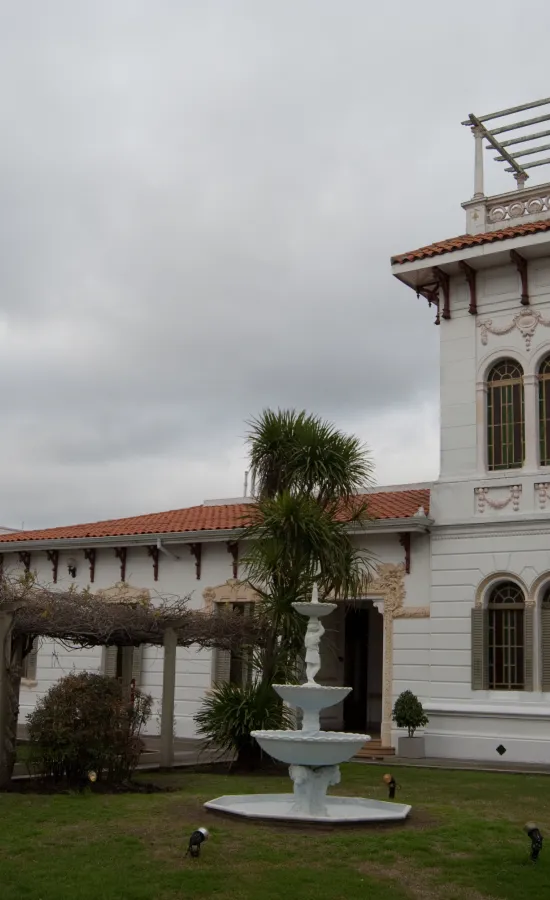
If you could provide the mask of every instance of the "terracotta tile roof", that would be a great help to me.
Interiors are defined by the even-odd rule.
[[[496,242],[525,235],[550,231],[550,220],[515,225],[498,231],[473,235],[468,234],[437,242],[406,253],[391,257],[391,264],[401,264],[435,256],[477,245]]]
[[[199,506],[139,516],[71,526],[65,526],[32,531],[21,531],[8,534],[0,534],[0,543],[13,542],[78,539],[105,537],[128,536],[147,534],[165,534],[230,529],[244,526],[250,513],[250,504],[233,504],[214,506]],[[420,506],[429,513],[430,492],[427,488],[401,491],[373,493],[369,501],[369,512],[376,519],[408,518],[414,516]]]

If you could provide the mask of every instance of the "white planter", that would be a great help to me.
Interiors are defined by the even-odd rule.
[[[414,759],[425,758],[425,741],[424,736],[417,736],[410,738],[405,736],[398,738],[398,756],[403,758]]]

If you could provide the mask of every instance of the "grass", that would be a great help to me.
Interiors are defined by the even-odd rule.
[[[550,777],[391,768],[401,786],[397,798],[414,806],[409,823],[392,828],[308,831],[254,824],[207,814],[202,807],[204,801],[226,793],[288,792],[289,780],[276,776],[215,775],[185,771],[164,776],[156,775],[153,780],[176,786],[178,792],[159,794],[94,795],[90,793],[57,796],[0,794],[0,895],[3,900],[174,900],[180,898],[227,900],[399,900],[522,900],[550,896],[550,843],[535,866],[528,859],[529,842],[521,827],[532,818],[550,835]],[[385,799],[381,767],[352,764],[343,767],[338,793]],[[205,824],[212,834],[197,862],[184,856],[190,831]]]

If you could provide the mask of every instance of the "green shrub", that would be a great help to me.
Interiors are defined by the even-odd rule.
[[[236,753],[237,763],[242,766],[252,767],[261,759],[261,749],[250,733],[255,730],[287,729],[293,726],[292,713],[282,702],[270,685],[258,682],[244,687],[229,683],[216,684],[203,702],[202,707],[195,717],[199,733],[207,739],[207,745],[227,753]]]
[[[396,701],[393,709],[392,718],[398,727],[407,729],[409,738],[413,737],[416,730],[423,727],[428,724],[429,720],[424,711],[421,702],[409,689],[400,694]]]
[[[69,674],[52,686],[46,695],[38,701],[34,710],[27,716],[30,742],[29,767],[40,776],[66,781],[73,787],[87,782],[89,772],[95,772],[98,780],[104,779],[111,783],[120,783],[128,780],[137,765],[144,746],[139,733],[151,714],[152,698],[136,689],[133,704],[129,699],[120,682],[115,679],[94,673]]]

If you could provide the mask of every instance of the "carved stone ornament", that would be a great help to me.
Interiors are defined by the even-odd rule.
[[[374,607],[383,614],[384,640],[382,691],[382,709],[381,740],[383,746],[389,746],[391,741],[392,694],[393,684],[393,640],[394,636],[393,621],[397,618],[427,618],[431,615],[429,605],[422,607],[410,607],[404,606],[406,593],[405,584],[405,564],[400,564],[382,564],[378,566],[375,577],[368,580],[366,592],[368,596],[381,597],[383,601],[382,609],[380,599],[373,599]]]
[[[149,589],[134,587],[125,582],[119,582],[109,588],[105,588],[95,592],[95,596],[108,602],[112,603],[117,602],[131,604],[139,604],[148,605],[152,602]]]
[[[496,511],[504,510],[510,503],[514,512],[518,512],[519,510],[522,487],[521,485],[512,485],[508,487],[508,495],[501,499],[492,499],[490,495],[490,488],[486,487],[479,487],[474,489],[477,500],[477,509],[479,514],[483,514],[488,507]]]
[[[503,327],[494,326],[491,319],[486,319],[477,323],[480,330],[482,344],[487,346],[489,333],[496,336],[503,336],[509,334],[516,329],[519,330],[525,341],[526,351],[530,351],[532,339],[538,326],[550,327],[550,320],[545,319],[540,312],[529,309],[523,309],[513,318],[511,323],[507,326]]]
[[[546,505],[549,498],[550,499],[549,491],[550,487],[550,482],[543,482],[541,483],[536,483],[534,487],[538,497],[539,508],[542,510],[546,509]]]
[[[211,611],[214,603],[258,602],[259,596],[248,583],[233,579],[228,579],[225,583],[214,587],[207,587],[203,592],[203,597],[207,611]]]

